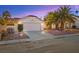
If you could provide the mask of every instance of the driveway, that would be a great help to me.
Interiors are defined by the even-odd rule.
[[[47,38],[51,38],[52,37],[53,39],[54,36],[46,32],[42,31],[27,31],[29,32],[24,32],[31,38],[29,40],[33,41],[36,40],[41,40]]]

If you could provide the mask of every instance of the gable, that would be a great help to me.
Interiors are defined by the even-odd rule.
[[[25,17],[21,19],[19,19],[23,22],[28,22],[31,23],[29,22],[38,23],[42,22],[40,18],[36,17],[30,17],[32,16],[29,17]]]

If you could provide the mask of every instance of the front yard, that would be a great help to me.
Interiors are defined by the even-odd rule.
[[[66,29],[61,31],[59,30],[48,30],[48,34],[49,33],[53,35],[63,35],[74,34],[79,33],[79,29]]]

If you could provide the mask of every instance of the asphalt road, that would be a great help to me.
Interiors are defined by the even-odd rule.
[[[12,44],[10,44],[0,45],[0,52],[6,53],[10,52],[8,53],[56,53],[54,52],[59,53],[60,52],[61,53],[65,53],[63,52],[68,53],[73,53],[71,52],[75,53],[79,53],[79,35],[73,35],[75,36],[62,37],[54,39],[50,38],[52,39],[46,39],[39,41],[38,39],[35,43],[34,41],[32,42],[16,43]]]

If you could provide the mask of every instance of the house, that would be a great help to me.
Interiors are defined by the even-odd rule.
[[[42,25],[42,20],[36,16],[32,15],[29,15],[20,19],[20,23],[21,21],[23,25],[23,31],[41,31],[42,29],[41,23]]]
[[[14,28],[15,31],[19,31],[17,29],[17,25],[20,20],[19,19],[21,18],[10,18],[8,21],[7,19],[6,28],[10,27]]]
[[[7,21],[6,24],[6,28],[10,27],[14,28],[15,31],[18,31],[18,24],[21,24],[22,22],[23,26],[23,31],[41,31],[43,28],[42,24],[42,20],[38,17],[33,15],[30,15],[26,16],[22,18],[10,18],[9,20],[5,20]]]
[[[76,27],[79,28],[79,16],[76,17],[77,19],[75,22]]]
[[[73,16],[77,19],[72,20],[74,21],[68,20],[69,21],[64,21],[64,27],[63,25],[64,29],[70,29],[74,28],[74,25],[78,30],[79,26],[79,16]],[[52,23],[51,27],[53,28],[51,29],[56,29],[56,23]],[[43,27],[46,29],[48,29],[49,25],[47,27],[46,23],[45,25],[46,21],[44,21],[45,26]],[[60,29],[61,27],[61,22],[60,24],[59,22],[57,27]]]

